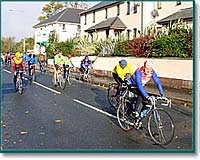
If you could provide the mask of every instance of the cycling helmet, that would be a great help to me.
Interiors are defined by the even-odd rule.
[[[20,52],[16,52],[15,57],[19,58],[22,57],[21,53]]]
[[[127,65],[127,61],[124,59],[123,59],[119,61],[120,66],[123,68],[125,68]]]
[[[153,68],[153,62],[150,60],[146,60],[144,63],[144,67],[147,68]]]
[[[67,58],[71,58],[71,55],[69,54],[67,54]]]

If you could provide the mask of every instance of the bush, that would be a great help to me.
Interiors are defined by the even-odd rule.
[[[169,34],[167,35],[162,36],[162,37],[151,42],[149,50],[151,52],[149,56],[152,57],[184,57],[184,58],[188,57],[192,57],[192,33],[190,30],[189,33],[186,29],[182,28],[176,28],[176,30],[170,30]]]
[[[68,41],[57,43],[56,44],[56,49],[63,52],[63,55],[66,56],[67,54],[71,54],[72,56],[74,45],[74,44],[72,40],[68,40]]]
[[[129,41],[128,46],[131,51],[132,55],[136,57],[146,57],[150,54],[149,51],[149,45],[154,39],[154,37],[153,36],[149,36],[145,35],[144,37],[139,37]]]

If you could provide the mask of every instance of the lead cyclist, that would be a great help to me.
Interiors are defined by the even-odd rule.
[[[152,79],[153,79],[154,83],[157,87],[159,91],[161,97],[165,99],[164,94],[163,88],[157,75],[153,68],[153,64],[152,61],[148,60],[147,59],[144,63],[144,65],[137,69],[134,73],[130,78],[126,80],[126,84],[128,85],[130,91],[138,95],[137,98],[135,107],[135,111],[133,112],[133,108],[131,106],[128,112],[129,113],[133,113],[134,115],[137,120],[137,124],[140,125],[141,123],[140,113],[143,107],[143,105],[141,104],[144,99],[145,99],[149,101],[154,101],[152,100],[156,98],[153,96],[149,96],[145,89],[145,85]],[[132,90],[131,86],[135,86],[134,87]]]

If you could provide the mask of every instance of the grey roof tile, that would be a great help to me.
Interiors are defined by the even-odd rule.
[[[165,24],[170,22],[171,21],[180,19],[178,18],[187,19],[192,19],[192,9],[194,8],[190,7],[192,8],[187,8],[179,10],[179,11],[172,14],[156,22],[159,24]]]
[[[65,22],[76,23],[80,23],[80,20],[79,13],[85,10],[82,9],[67,8],[58,13],[43,21],[33,26],[35,28],[51,23],[56,22]]]
[[[97,10],[101,8],[105,8],[107,6],[112,5],[116,3],[119,3],[121,1],[105,1],[107,2],[103,1],[95,5],[87,10],[80,13],[80,15],[83,14],[94,11],[95,10]]]
[[[106,28],[114,28],[125,29],[126,27],[126,26],[121,20],[119,17],[111,17],[113,18],[108,18],[108,19],[101,22],[91,27],[84,31],[89,32],[95,30]]]

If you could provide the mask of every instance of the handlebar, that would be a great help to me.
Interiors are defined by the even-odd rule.
[[[162,101],[164,102],[160,104],[163,106],[166,106],[170,108],[171,108],[171,99],[169,99],[165,97],[155,97],[155,99],[150,99],[152,105],[156,105],[154,104],[158,101]]]

